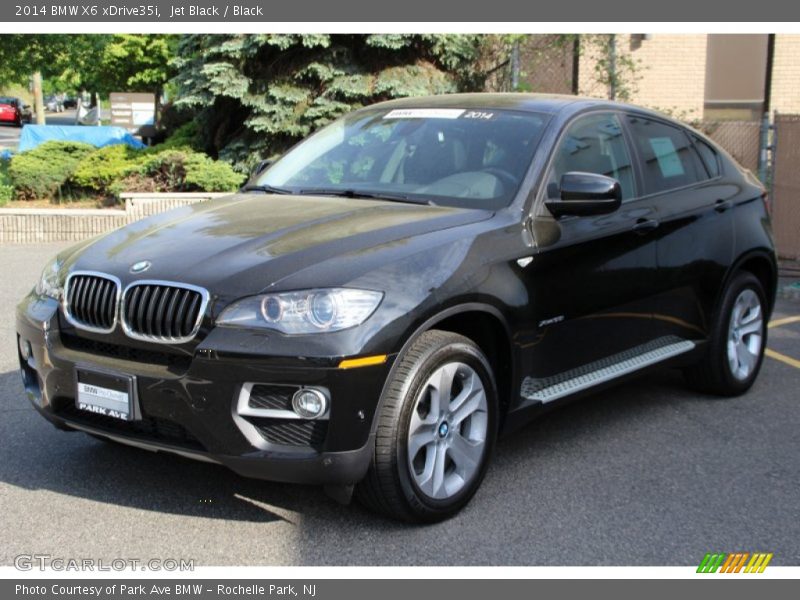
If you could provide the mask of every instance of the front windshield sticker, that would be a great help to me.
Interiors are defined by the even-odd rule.
[[[457,119],[466,111],[462,109],[440,109],[428,108],[426,109],[395,109],[384,115],[383,119],[411,119],[415,118],[448,119]]]
[[[465,113],[463,118],[468,119],[489,120],[493,120],[495,116],[494,112],[478,111],[472,110]]]

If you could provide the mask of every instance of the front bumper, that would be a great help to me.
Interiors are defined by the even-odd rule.
[[[215,329],[190,351],[134,342],[129,345],[110,343],[107,336],[77,331],[62,318],[56,301],[31,294],[18,306],[16,320],[18,339],[30,344],[31,354],[26,360],[18,348],[21,371],[26,393],[34,408],[58,428],[84,431],[150,450],[168,452],[224,465],[244,476],[276,481],[330,485],[355,483],[365,477],[373,450],[372,422],[394,356],[382,364],[346,370],[337,368],[342,356],[323,357],[281,356],[274,339],[268,344],[250,331]],[[330,392],[330,410],[326,421],[285,420],[242,417],[236,409],[244,383],[324,388]],[[79,410],[75,407],[76,369],[94,369],[134,376],[140,420],[128,422]]]

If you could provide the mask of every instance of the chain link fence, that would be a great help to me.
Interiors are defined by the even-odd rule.
[[[531,34],[523,37],[518,42],[519,77],[516,91],[525,92],[569,94],[574,93],[575,59],[574,39],[569,36],[553,34]],[[513,91],[513,70],[512,45],[502,39],[502,36],[496,36],[484,52],[483,62],[489,75],[486,82],[486,91],[493,92]]]
[[[739,164],[748,169],[757,175],[759,168],[759,159],[761,140],[761,123],[756,121],[702,121],[694,125],[716,142],[736,159]]]

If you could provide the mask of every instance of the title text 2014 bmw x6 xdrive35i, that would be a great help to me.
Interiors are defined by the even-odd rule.
[[[432,521],[449,516],[465,505],[481,483],[497,436],[562,401],[660,364],[683,368],[689,383],[710,394],[737,395],[749,389],[759,371],[776,287],[776,264],[764,188],[716,145],[698,133],[653,112],[609,102],[568,97],[477,94],[398,100],[355,111],[306,139],[273,164],[263,165],[239,194],[157,215],[65,250],[50,263],[17,311],[19,357],[26,393],[37,410],[57,427],[223,464],[241,474],[269,480],[321,484],[341,500],[354,491],[369,507],[404,520]]]

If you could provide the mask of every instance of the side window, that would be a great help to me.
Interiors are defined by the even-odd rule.
[[[656,121],[636,116],[629,116],[628,120],[642,165],[644,176],[645,193],[649,194],[662,192],[692,184],[706,178],[698,157],[687,136],[679,128]]]
[[[621,184],[623,200],[634,197],[634,180],[630,156],[624,138],[621,125],[617,116],[613,114],[597,114],[580,118],[569,126],[556,151],[548,181],[548,190],[556,189],[563,173],[574,171],[600,174],[616,179]]]
[[[703,163],[708,173],[710,178],[714,178],[720,175],[719,160],[716,151],[707,143],[701,139],[695,136],[693,136],[695,146],[701,157]]]

